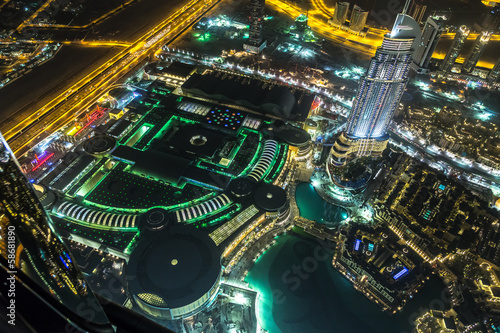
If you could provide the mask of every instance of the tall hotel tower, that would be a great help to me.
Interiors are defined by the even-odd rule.
[[[454,65],[457,58],[460,53],[463,46],[471,30],[466,26],[462,25],[458,30],[450,47],[440,67],[441,71],[450,72]]]
[[[416,72],[421,74],[425,74],[429,73],[429,69],[428,69],[430,61],[441,36],[443,29],[441,24],[439,21],[435,21],[433,18],[429,17],[426,22],[423,30],[421,38],[421,42],[418,48],[415,52],[413,59],[412,67],[416,70]]]
[[[262,39],[262,28],[263,18],[264,12],[265,0],[250,0],[250,27],[249,38],[248,42],[243,45],[245,51],[252,53],[259,53],[266,47],[267,43],[266,41]]]
[[[470,73],[474,69],[477,64],[487,45],[491,37],[493,31],[483,31],[476,39],[472,49],[466,58],[462,67],[465,72]]]
[[[378,156],[385,150],[388,141],[387,128],[404,92],[408,79],[408,75],[414,51],[420,44],[421,31],[417,22],[406,13],[409,4],[408,0],[402,14],[398,14],[391,33],[385,36],[382,45],[377,51],[370,64],[366,75],[361,80],[353,106],[344,131],[337,139],[332,149],[331,163],[335,166],[342,166],[351,158],[363,156]]]
[[[36,300],[31,306],[30,299],[19,299],[15,304],[16,311],[24,314],[26,320],[33,319],[29,313],[38,311],[51,320],[51,331],[62,331],[66,325],[66,330],[84,331],[101,332],[111,332],[111,326],[107,317],[86,282],[81,272],[57,234],[53,230],[50,219],[39,200],[33,187],[22,173],[16,159],[0,133],[0,273],[16,274],[16,295],[27,295],[28,289],[32,294],[32,298]],[[38,318],[32,325],[39,328],[28,331],[47,331],[49,326]],[[23,317],[19,316],[17,324],[23,332],[21,321]],[[89,311],[93,314],[91,318],[82,318]],[[58,311],[58,316],[52,313]],[[40,330],[40,325],[45,328]]]

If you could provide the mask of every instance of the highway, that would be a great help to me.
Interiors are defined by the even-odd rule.
[[[325,4],[323,0],[312,0],[313,8],[317,10],[321,15],[329,19],[333,16],[334,12],[334,8],[328,8]],[[370,27],[370,33],[380,35],[378,36],[382,37],[389,31],[382,29],[377,29]],[[453,32],[446,32],[441,35],[441,39],[453,39],[457,33]],[[469,33],[467,40],[475,40],[479,35],[479,33]],[[496,34],[491,36],[490,41],[500,41],[500,34]]]
[[[381,45],[385,33],[383,30],[375,29],[374,33],[369,33],[368,36],[364,37],[357,36],[335,28],[329,25],[324,21],[309,15],[308,24],[314,32],[318,33],[332,41],[339,44],[352,51],[369,55],[374,55],[377,47]],[[289,3],[286,3],[280,0],[267,0],[265,5],[268,5],[274,9],[284,13],[294,18],[298,16],[303,12],[302,9]],[[318,2],[323,0],[313,0]]]
[[[77,115],[93,104],[96,99],[106,91],[106,89],[150,56],[161,46],[173,40],[180,33],[192,24],[220,1],[203,2],[192,0],[185,5],[104,64],[100,66],[84,78],[63,92],[40,109],[35,111],[23,121],[4,133],[14,153],[19,157],[27,151],[32,140],[41,136],[44,132],[53,133],[66,124]]]
[[[479,167],[477,163],[473,163],[471,167],[463,163],[460,163],[443,153],[444,154],[437,153],[432,151],[426,147],[422,147],[416,143],[396,132],[391,130],[390,133],[390,138],[394,141],[403,145],[407,147],[411,147],[414,151],[420,153],[428,164],[441,162],[451,168],[462,171],[465,173],[479,176],[495,184],[500,184],[500,177],[494,175],[486,170]]]
[[[129,0],[121,5],[95,19],[87,24],[83,25],[70,25],[62,24],[42,23],[32,24],[31,22],[39,15],[41,11],[45,9],[53,0],[49,0],[39,9],[27,20],[22,23],[16,30],[20,33],[22,29],[28,27],[56,28],[61,29],[86,29],[96,25],[110,17],[127,6],[131,4],[137,0]]]
[[[370,27],[366,37],[360,37],[335,28],[327,24],[325,19],[331,18],[334,12],[334,8],[329,8],[325,5],[324,0],[312,0],[313,13],[319,13],[322,18],[317,18],[310,14],[308,22],[313,31],[337,43],[350,50],[368,55],[374,55],[377,48],[381,45],[383,38],[389,31],[385,29],[381,29]],[[281,12],[286,14],[293,18],[295,18],[305,11],[300,8],[284,0],[267,0],[266,4]],[[444,32],[441,37],[442,40],[450,40],[454,38],[457,33],[451,32]],[[493,67],[494,63],[482,61],[477,65],[489,68]],[[491,35],[491,41],[500,41],[500,34]],[[479,34],[477,33],[472,33],[468,36],[468,40],[475,40]],[[444,58],[444,52],[441,56],[436,52],[432,57],[440,59]]]
[[[113,46],[122,47],[129,47],[132,45],[131,43],[116,41],[68,41],[64,41],[59,43],[66,45],[75,45],[90,46],[94,46],[99,47],[106,46],[115,47]]]
[[[331,9],[327,8],[323,1],[324,0],[312,0],[312,5],[319,11],[320,11],[323,16],[329,19],[330,18],[333,16],[334,10],[335,9]]]
[[[3,0],[1,4],[0,2],[0,9],[2,9],[2,7],[3,7],[12,0]]]

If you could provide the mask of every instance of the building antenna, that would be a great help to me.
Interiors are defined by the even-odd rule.
[[[407,13],[410,3],[411,0],[407,0],[405,6],[404,6],[402,14],[405,15]]]

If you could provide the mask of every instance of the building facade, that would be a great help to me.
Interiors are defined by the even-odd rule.
[[[67,320],[80,325],[84,320],[80,314],[90,309],[84,304],[96,304],[92,308],[93,317],[85,320],[85,326],[78,327],[92,332],[109,324],[108,320],[74,260],[58,235],[54,231],[51,220],[45,211],[33,187],[22,172],[16,159],[2,135],[0,133],[0,269],[22,274],[15,277],[20,291],[21,280],[23,285],[28,287],[33,298],[43,298],[45,303],[52,306],[58,306],[59,316],[64,316]],[[56,318],[53,313],[49,313],[50,318]],[[66,326],[73,330],[73,324]]]
[[[478,253],[484,258],[498,265],[500,262],[500,226],[498,221],[492,223],[488,226],[481,230],[478,246]]]
[[[441,64],[440,69],[445,72],[450,72],[453,67],[470,32],[470,30],[466,25],[462,25],[458,30],[450,47],[442,63]]]
[[[364,30],[368,16],[369,12],[364,10],[360,7],[360,6],[356,5],[353,8],[349,28],[349,32],[355,34],[360,34]]]
[[[492,83],[497,81],[500,75],[500,57],[499,57],[493,68],[491,70],[487,78],[488,82]]]
[[[480,34],[479,34],[474,43],[473,47],[466,58],[463,65],[463,70],[469,74],[474,69],[483,53],[492,35],[492,31],[484,31]]]
[[[327,22],[331,25],[335,27],[339,28],[344,25],[347,19],[349,8],[349,3],[347,2],[337,2],[335,5],[335,11],[333,17]]]
[[[428,67],[433,54],[443,31],[442,25],[437,21],[429,17],[426,22],[423,31],[422,30],[421,42],[418,48],[415,52],[413,60],[412,67],[419,73],[423,74],[427,74],[429,71]]]
[[[500,7],[496,7],[496,8],[491,9],[486,15],[481,25],[484,30],[497,30],[500,25]]]
[[[427,6],[423,4],[422,0],[412,0],[412,2],[409,10],[409,14],[416,22],[420,24],[423,20],[427,7]]]
[[[250,30],[248,44],[244,44],[244,49],[249,52],[254,53],[260,53],[264,49],[266,45],[266,41],[263,41],[262,34],[263,13],[264,13],[265,0],[250,0]]]
[[[385,148],[388,140],[387,131],[388,126],[404,92],[406,85],[414,51],[420,43],[420,28],[414,19],[405,14],[399,14],[397,18],[391,33],[385,36],[382,45],[372,59],[366,74],[361,80],[353,106],[344,131],[337,140],[332,149],[332,156],[331,163],[337,166],[342,166],[352,157],[380,155]]]

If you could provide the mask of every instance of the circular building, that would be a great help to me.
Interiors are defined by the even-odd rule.
[[[169,216],[169,212],[164,209],[160,208],[154,208],[142,214],[139,218],[139,228],[142,232],[143,230],[156,231],[163,230],[169,223],[170,219]]]
[[[46,186],[37,184],[32,184],[36,194],[41,203],[45,209],[50,209],[54,204],[56,200],[56,196],[54,192],[49,190],[47,190]]]
[[[282,120],[278,119],[274,121],[273,124],[275,128],[282,128],[286,126],[286,123]]]
[[[300,147],[308,145],[310,143],[311,137],[309,133],[302,129],[290,126],[288,128],[283,130],[275,133],[276,135],[290,145],[296,147]]]
[[[340,188],[349,191],[354,194],[358,194],[363,192],[366,188],[372,176],[372,172],[371,168],[367,167],[361,163],[352,162],[340,168],[334,167],[329,166],[330,168],[331,179],[334,184]]]
[[[268,184],[262,184],[255,190],[254,195],[254,202],[260,209],[264,210],[269,213],[275,213],[280,214],[288,208],[288,200],[286,191],[280,187],[276,185]]]
[[[116,139],[110,136],[106,135],[96,135],[86,140],[83,144],[83,150],[87,153],[94,156],[100,156],[104,155],[114,149],[116,145]]]
[[[200,310],[214,298],[218,291],[222,269],[219,252],[213,240],[204,232],[187,225],[177,225],[165,229],[140,240],[137,246],[133,251],[126,266],[126,272],[129,277],[128,282],[128,291],[136,304],[146,313],[152,316],[167,319],[174,319],[191,316]]]
[[[236,178],[232,180],[231,181],[228,186],[227,189],[232,196],[237,200],[239,199],[243,199],[249,196],[250,196],[253,191],[255,185],[254,182],[247,178]]]
[[[154,80],[158,79],[162,74],[162,68],[163,67],[159,66],[159,62],[151,62],[146,65],[143,70],[144,70],[144,75],[145,73],[147,79]]]
[[[290,145],[289,146],[291,151],[295,151],[296,155],[296,160],[302,160],[306,158],[311,153],[312,149],[311,140],[311,136],[309,133],[302,129],[291,126],[288,126],[287,128],[275,133],[276,136]]]

